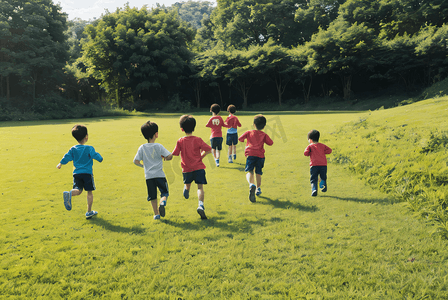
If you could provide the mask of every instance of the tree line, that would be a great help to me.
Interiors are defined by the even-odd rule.
[[[224,106],[231,103],[244,108],[257,102],[271,102],[281,106],[285,100],[306,103],[317,97],[337,97],[341,99],[351,99],[360,95],[394,87],[409,91],[430,85],[445,78],[447,74],[447,37],[448,1],[392,0],[218,0],[216,5],[207,1],[180,2],[170,7],[163,6],[135,8],[127,4],[113,12],[107,12],[97,19],[88,21],[78,19],[69,22],[59,6],[50,0],[2,0],[0,4],[0,97],[3,107],[14,102],[16,106],[30,107],[39,96],[52,92],[80,103],[103,102],[117,106],[143,110],[172,101],[173,106],[183,101],[200,108],[216,102]]]

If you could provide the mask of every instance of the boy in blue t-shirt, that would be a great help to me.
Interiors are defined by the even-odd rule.
[[[64,191],[63,193],[64,205],[67,210],[71,210],[72,208],[71,200],[72,196],[80,195],[84,189],[87,191],[87,212],[85,216],[87,220],[99,213],[96,211],[92,211],[93,197],[93,192],[96,188],[94,183],[92,165],[93,167],[93,159],[102,162],[103,160],[102,156],[98,153],[97,153],[93,147],[85,144],[88,140],[88,135],[87,128],[82,125],[75,125],[72,129],[72,134],[79,144],[72,147],[70,149],[61,160],[57,167],[59,170],[64,165],[71,161],[72,161],[75,168],[73,175],[73,188],[70,192]]]

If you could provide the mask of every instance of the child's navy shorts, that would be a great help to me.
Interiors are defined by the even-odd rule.
[[[183,173],[183,178],[184,184],[191,184],[194,180],[196,184],[207,184],[206,178],[205,174],[206,174],[204,169],[200,169],[192,172]]]
[[[213,149],[222,150],[222,146],[223,138],[221,137],[214,137],[216,138],[211,138],[210,140],[211,144],[211,148]]]
[[[157,188],[158,188],[161,194],[160,196],[161,198],[169,195],[168,190],[168,186],[166,178],[152,178],[146,180],[147,189],[148,193],[148,197],[147,199],[148,201],[157,199]]]
[[[252,169],[253,171],[255,167],[255,173],[261,175],[263,174],[262,169],[264,166],[265,158],[262,158],[254,156],[248,156],[246,160],[246,163],[245,172],[252,172]]]
[[[230,145],[234,144],[232,145],[237,145],[238,143],[238,137],[237,133],[232,133],[234,134],[227,134],[226,141],[226,145],[232,146]]]
[[[95,186],[94,181],[93,174],[89,174],[83,173],[81,174],[73,174],[73,189],[76,189],[81,191],[84,189],[87,191],[92,191],[96,189]]]

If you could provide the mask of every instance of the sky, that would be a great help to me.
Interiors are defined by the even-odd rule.
[[[185,0],[53,0],[55,4],[59,3],[62,8],[62,11],[68,14],[68,19],[71,20],[78,18],[85,20],[90,20],[95,18],[99,18],[101,14],[105,13],[105,9],[107,9],[111,12],[115,11],[117,7],[123,8],[128,1],[130,7],[137,7],[139,10],[143,5],[147,5],[150,9],[150,7],[155,7],[157,2],[161,5],[170,6],[177,2],[185,2]]]

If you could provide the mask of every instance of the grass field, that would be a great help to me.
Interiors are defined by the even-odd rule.
[[[166,217],[160,221],[152,220],[152,208],[146,200],[146,189],[143,170],[133,165],[133,158],[139,146],[144,142],[139,126],[149,119],[159,124],[159,142],[172,152],[178,138],[182,136],[178,123],[179,115],[160,114],[156,115],[77,120],[89,128],[89,143],[105,158],[102,163],[94,162],[95,187],[93,209],[100,213],[91,220],[85,220],[86,194],[73,198],[73,211],[65,211],[61,192],[71,189],[72,175],[71,163],[56,170],[57,163],[75,142],[70,132],[75,121],[0,123],[1,198],[0,217],[0,299],[7,299],[245,299],[445,299],[448,293],[447,240],[431,237],[426,223],[413,217],[405,206],[389,196],[370,188],[339,165],[330,162],[328,173],[328,192],[312,199],[309,182],[309,159],[302,154],[307,144],[306,133],[313,128],[321,130],[321,141],[332,148],[331,133],[339,128],[368,114],[364,112],[316,112],[308,114],[277,112],[273,114],[265,113],[269,123],[266,131],[274,141],[274,145],[267,148],[261,195],[254,204],[248,201],[248,184],[245,179],[243,145],[239,144],[237,161],[233,164],[227,164],[224,153],[220,168],[215,168],[210,154],[205,160],[208,184],[205,188],[205,204],[208,220],[201,220],[196,212],[197,200],[194,186],[187,201],[181,196],[183,187],[179,157],[164,164],[170,190]],[[195,115],[198,125],[195,133],[207,142],[210,132],[205,126],[210,115]],[[253,114],[237,113],[243,126],[239,133],[251,128]]]

